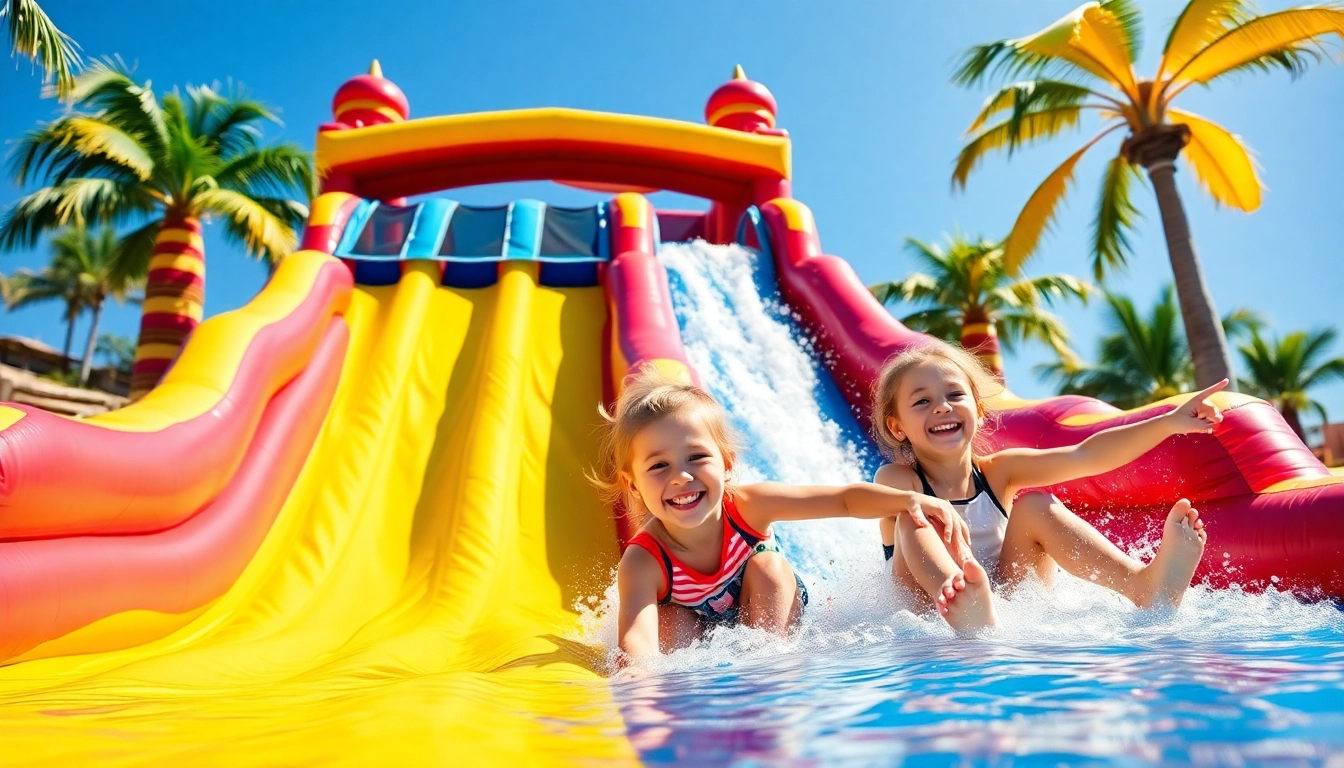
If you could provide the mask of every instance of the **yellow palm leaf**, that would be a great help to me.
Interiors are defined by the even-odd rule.
[[[1229,27],[1248,16],[1247,3],[1243,0],[1191,0],[1174,23],[1163,52],[1163,57],[1158,76],[1180,70],[1190,59],[1204,47],[1225,33]]]
[[[1078,106],[1067,106],[1054,109],[1047,109],[1024,115],[1014,130],[1013,120],[1003,121],[988,128],[969,142],[959,154],[953,177],[954,187],[964,187],[969,174],[978,164],[982,157],[990,152],[1006,149],[1010,150],[1020,145],[1039,139],[1052,137],[1077,125],[1082,108]]]
[[[1183,67],[1175,73],[1174,80],[1204,83],[1220,75],[1292,45],[1312,41],[1333,34],[1344,40],[1344,10],[1338,7],[1293,8],[1254,18],[1224,34],[1193,55]]]
[[[116,126],[98,118],[75,115],[60,121],[59,126],[65,140],[85,156],[103,155],[129,168],[142,180],[149,179],[153,171],[153,160],[139,142]]]
[[[1013,44],[1019,49],[1039,56],[1062,59],[1113,85],[1131,95],[1135,95],[1137,90],[1133,73],[1129,60],[1125,34],[1113,14],[1100,7],[1098,3],[1092,2],[1084,5],[1034,35],[1014,40]]]
[[[1004,254],[1003,261],[1005,272],[1014,276],[1035,251],[1042,235],[1053,220],[1058,204],[1065,194],[1076,164],[1087,151],[1103,137],[1121,125],[1117,125],[1100,133],[1067,159],[1049,175],[1033,193],[1018,216],[1003,246]]]
[[[1191,130],[1191,137],[1183,152],[1201,185],[1218,203],[1249,212],[1258,209],[1261,203],[1262,185],[1255,172],[1254,164],[1247,149],[1238,138],[1220,126],[1193,114],[1175,109],[1168,109],[1168,116],[1171,122],[1186,125]]]
[[[1081,22],[1078,26],[1073,43],[1074,47],[1100,64],[1110,75],[1109,80],[1128,94],[1137,96],[1137,83],[1129,56],[1130,42],[1127,35],[1119,21],[1112,12],[1098,7],[1089,7],[1085,11]]]

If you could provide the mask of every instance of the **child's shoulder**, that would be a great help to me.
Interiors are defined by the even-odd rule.
[[[878,484],[905,490],[913,490],[917,491],[922,487],[916,474],[912,467],[904,464],[889,463],[878,468],[874,475],[873,482]]]
[[[661,571],[661,564],[659,558],[652,550],[657,544],[656,539],[642,529],[626,543],[619,562],[619,570],[623,572],[630,571],[636,572],[651,571]]]

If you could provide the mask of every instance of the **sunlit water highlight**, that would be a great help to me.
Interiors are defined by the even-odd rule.
[[[1071,764],[1344,765],[1344,615],[1329,603],[1303,604],[1288,595],[1193,589],[1177,612],[1141,611],[1100,587],[1065,576],[1051,589],[1029,584],[1000,602],[1001,628],[977,638],[956,637],[936,615],[912,613],[897,597],[886,576],[874,522],[826,521],[776,526],[788,556],[808,584],[813,598],[797,636],[785,642],[744,628],[721,628],[699,645],[656,660],[644,674],[620,673],[612,681],[630,737],[646,762],[703,765]],[[843,483],[868,478],[879,460],[777,299],[769,266],[746,249],[693,244],[662,248],[688,353],[713,394],[728,407],[745,446],[739,482],[773,479],[797,483]],[[589,616],[585,640],[614,648],[616,630],[609,610]]]

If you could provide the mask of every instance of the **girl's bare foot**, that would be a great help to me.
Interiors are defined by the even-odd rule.
[[[939,614],[947,615],[949,602],[954,599],[957,593],[965,589],[966,581],[963,572],[957,572],[948,577],[941,586],[934,598]]]
[[[1141,607],[1160,605],[1179,606],[1203,554],[1207,538],[1203,522],[1188,500],[1182,498],[1173,506],[1164,524],[1162,541],[1154,558],[1138,575],[1140,582],[1133,601]]]
[[[955,591],[952,599],[947,600],[945,605],[939,599],[939,610],[951,626],[959,632],[970,632],[997,625],[997,618],[993,602],[993,595],[988,576],[982,566],[972,558],[962,563],[963,579],[963,587]]]

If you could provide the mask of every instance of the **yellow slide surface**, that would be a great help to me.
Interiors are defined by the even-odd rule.
[[[614,523],[582,473],[595,462],[596,405],[602,397],[601,336],[607,312],[601,288],[554,289],[537,286],[533,263],[508,263],[494,287],[469,290],[441,287],[434,262],[410,262],[400,283],[385,287],[357,286],[345,316],[352,335],[334,402],[300,477],[267,537],[232,589],[190,615],[172,616],[143,611],[115,615],[45,645],[0,672],[0,764],[76,765],[182,761],[179,765],[448,764],[636,763],[618,711],[588,649],[573,642],[579,599],[604,591],[618,556]],[[140,637],[148,641],[111,652],[82,653],[80,648],[107,648],[106,639]]]

